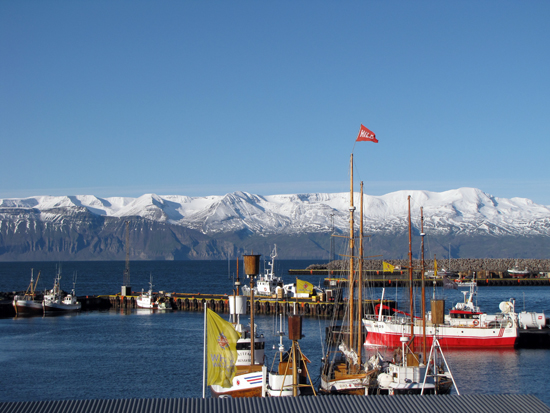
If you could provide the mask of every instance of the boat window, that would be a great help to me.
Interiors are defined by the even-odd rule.
[[[237,343],[236,345],[236,349],[239,350],[250,350],[250,343]]]

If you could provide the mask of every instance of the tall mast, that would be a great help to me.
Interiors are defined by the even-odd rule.
[[[424,250],[424,238],[425,234],[424,232],[424,228],[423,207],[421,207],[421,255],[422,253],[421,260],[421,270],[422,276],[421,274],[422,285],[421,289],[422,301],[422,308],[421,313],[422,311],[423,329],[423,358],[424,364],[426,359],[426,327],[425,304],[425,273]]]
[[[354,321],[353,323],[354,315],[354,213],[355,209],[353,201],[353,152],[350,159],[350,205],[349,209],[350,213],[350,229],[349,248],[350,252],[349,263],[349,278],[348,282],[349,286],[349,298],[348,296],[349,304],[349,345],[350,349],[354,349],[354,341],[353,337],[354,329]]]
[[[411,196],[409,194],[408,199],[408,219],[409,241],[409,286],[410,304],[411,332],[410,343],[411,341],[410,349],[414,354],[414,313],[413,290],[413,276],[412,253],[412,244],[411,221],[411,213],[410,200]]]
[[[362,352],[362,324],[361,322],[363,314],[362,306],[363,302],[363,257],[363,241],[364,237],[363,224],[363,181],[361,181],[360,189],[360,234],[359,257],[358,291],[358,309],[357,342],[357,352],[359,363],[361,366]]]

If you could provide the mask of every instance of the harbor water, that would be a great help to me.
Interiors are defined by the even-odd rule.
[[[91,399],[202,397],[203,316],[201,312],[135,310],[83,311],[78,314],[50,317],[8,318],[0,319],[0,401],[22,401]],[[533,394],[550,406],[550,351],[525,349],[452,351],[443,349],[461,394]],[[40,271],[38,291],[52,287],[57,268],[61,266],[62,273],[61,288],[70,291],[75,275],[77,295],[115,294],[120,291],[125,262],[90,262],[34,263],[0,263],[0,291],[21,291],[27,288],[33,267],[35,279]],[[155,291],[232,294],[235,264],[222,261],[131,262],[131,284],[134,291],[146,289],[152,275]],[[479,287],[477,303],[487,313],[497,312],[499,303],[515,297],[517,310],[538,311],[550,316],[550,287]],[[329,320],[313,317],[304,319],[303,330],[304,337],[300,342],[303,353],[311,360],[310,374],[317,381],[325,347],[324,332]],[[276,351],[272,347],[278,343],[275,316],[256,316],[255,323],[266,338],[266,362],[270,368]],[[281,261],[276,261],[275,270],[287,283],[295,281],[288,273],[288,269],[305,268],[311,261]],[[463,297],[458,290],[437,290],[436,297],[445,299],[447,309]],[[387,298],[401,303],[408,293],[402,288],[393,288],[385,292]],[[302,276],[308,281],[322,285],[323,276]],[[380,298],[381,289],[371,289],[369,298]]]

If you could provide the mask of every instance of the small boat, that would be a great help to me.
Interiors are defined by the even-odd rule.
[[[402,349],[395,350],[392,362],[386,362],[379,356],[373,356],[369,361],[371,367],[380,371],[376,379],[376,384],[373,394],[401,395],[408,394],[449,394],[454,383],[457,393],[459,394],[456,384],[445,359],[438,344],[437,339],[433,341],[432,348],[427,363],[422,363],[417,354],[413,354],[409,349],[407,344],[409,340],[407,337],[401,337]],[[439,362],[439,353],[444,363]]]
[[[158,309],[158,304],[155,300],[153,291],[152,276],[150,276],[149,289],[146,293],[143,289],[140,295],[136,300],[136,304],[138,308],[153,309]]]
[[[514,278],[523,278],[527,277],[531,274],[530,270],[528,270],[527,266],[525,269],[521,270],[517,264],[517,261],[516,264],[512,269],[508,269],[507,271],[510,276]]]
[[[301,332],[302,320],[301,316],[289,316],[288,320],[289,332],[289,338],[293,341],[289,351],[285,352],[285,348],[282,340],[284,333],[282,326],[282,314],[280,314],[280,321],[279,342],[278,355],[276,352],[273,364],[275,366],[275,359],[279,358],[278,367],[268,373],[266,386],[265,395],[271,397],[283,397],[305,395],[316,395],[315,389],[311,381],[307,365],[310,364],[310,360],[302,353],[298,342],[302,337]]]
[[[172,309],[172,305],[170,299],[170,297],[166,296],[163,295],[158,298],[156,302],[158,310],[170,310]]]
[[[13,301],[13,306],[15,309],[16,315],[20,316],[27,315],[42,315],[43,313],[42,301],[37,299],[35,291],[40,275],[40,271],[37,277],[36,282],[34,282],[33,275],[33,271],[31,268],[31,278],[29,286],[26,291],[24,295],[15,295]]]
[[[376,378],[376,384],[373,390],[373,394],[403,395],[412,394],[446,394],[450,393],[453,383],[458,394],[460,394],[440,346],[437,333],[432,338],[430,353],[427,358],[426,338],[425,281],[423,276],[421,285],[422,301],[421,311],[422,329],[420,334],[421,342],[419,347],[415,347],[415,340],[403,334],[398,338],[402,348],[396,348],[391,362],[385,362],[379,354],[371,357],[368,362],[369,368],[379,372]],[[413,268],[411,242],[409,242],[409,269],[410,315],[401,320],[404,324],[415,324],[414,309],[414,301],[412,275]],[[409,197],[409,241],[411,241],[410,195]],[[424,237],[423,224],[423,208],[421,208],[421,233]],[[424,243],[422,237],[422,264],[424,261]],[[414,348],[421,348],[423,353],[416,353]],[[437,274],[437,264],[434,264],[435,271]],[[440,357],[445,364],[439,362]]]
[[[60,270],[55,278],[53,288],[44,295],[43,306],[44,314],[59,313],[79,311],[81,310],[81,303],[77,299],[75,292],[75,283],[73,280],[73,288],[70,294],[63,297],[60,286],[61,275],[61,271]]]

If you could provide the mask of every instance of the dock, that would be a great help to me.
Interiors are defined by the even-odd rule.
[[[254,298],[254,313],[262,315],[279,314],[294,314],[306,317],[343,317],[345,309],[345,302],[335,302],[332,298],[320,297],[315,296],[306,298],[278,299],[274,297],[258,296]],[[229,313],[229,301],[231,297],[225,294],[174,293],[164,293],[164,297],[168,298],[173,311],[182,311],[200,312],[204,311],[204,306],[218,313]],[[138,294],[123,296],[119,293],[114,295],[86,296],[79,296],[78,300],[82,306],[81,311],[87,311],[117,309],[136,309]],[[15,317],[15,312],[12,303],[13,297],[0,301],[0,317]],[[374,314],[375,307],[381,302],[377,300],[364,300],[364,307],[367,314]],[[398,308],[394,300],[384,300],[384,305],[393,309]],[[247,305],[247,313],[250,314],[250,301]],[[154,311],[166,311],[164,310],[150,310]]]

